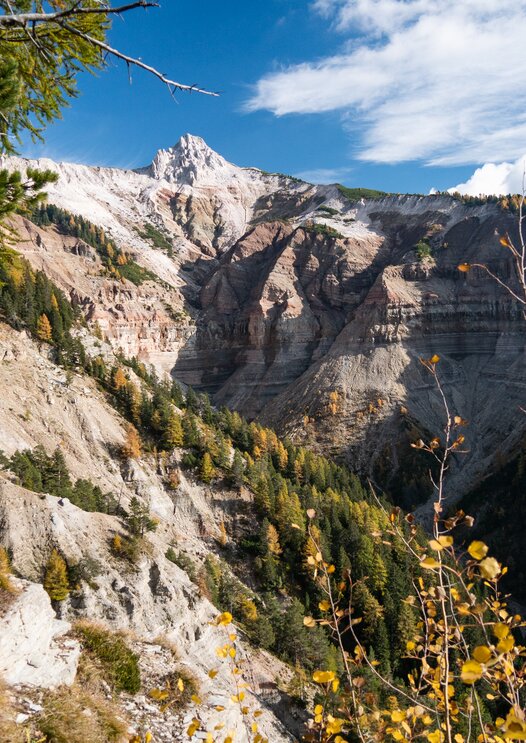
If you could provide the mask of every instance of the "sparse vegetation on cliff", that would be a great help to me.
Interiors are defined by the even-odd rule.
[[[357,201],[363,199],[368,199],[377,200],[389,195],[387,192],[385,192],[373,189],[361,188],[350,188],[337,183],[338,189],[342,195],[351,201]]]
[[[126,279],[137,285],[149,280],[154,281],[158,280],[154,274],[141,266],[125,251],[117,247],[116,243],[105,234],[104,230],[80,216],[75,215],[51,204],[41,204],[33,212],[30,217],[35,224],[42,227],[53,225],[63,234],[79,238],[95,249],[103,264],[105,273],[116,279]]]

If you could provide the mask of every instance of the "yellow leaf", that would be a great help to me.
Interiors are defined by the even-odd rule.
[[[200,705],[202,702],[202,700],[195,694],[194,693],[191,697],[191,699],[196,705]]]
[[[425,557],[421,560],[420,564],[422,568],[427,569],[433,569],[438,568],[440,567],[440,563],[432,557]]]
[[[315,671],[313,674],[313,680],[317,683],[324,684],[332,681],[336,678],[334,672],[330,671]]]
[[[195,718],[194,718],[191,723],[187,730],[187,736],[191,738],[200,727],[200,721]]]
[[[323,713],[323,706],[319,704],[315,706],[314,710],[314,714],[319,715]]]
[[[431,364],[436,364],[440,361],[440,357],[436,354],[434,354],[429,361],[430,361]]]
[[[208,673],[208,676],[212,679],[214,679],[216,676],[218,672],[219,671],[215,669],[211,669]]]
[[[330,574],[334,573],[336,568],[335,567],[335,566],[331,564],[327,568],[327,573]]]
[[[464,683],[469,684],[473,684],[481,678],[483,674],[483,669],[481,664],[475,660],[471,659],[463,664],[461,671],[461,678]]]
[[[457,266],[457,269],[462,272],[467,273],[471,269],[471,265],[468,263],[462,263]]]
[[[474,650],[472,655],[474,659],[478,662],[483,664],[488,662],[491,658],[492,654],[490,650],[487,646],[477,646]]]
[[[443,740],[444,742],[444,734],[438,729],[435,730],[435,731],[427,733],[427,738],[430,743],[442,743]]]
[[[399,710],[394,710],[391,714],[391,720],[396,723],[396,722],[400,722],[405,719],[406,715],[407,714],[403,711]]]
[[[440,535],[437,540],[433,539],[429,542],[431,548],[436,551],[440,551],[446,548],[451,546],[453,543],[453,537],[444,535]]]
[[[184,688],[184,683],[182,679],[180,677],[177,682],[177,687],[179,691],[183,692],[185,687]]]
[[[521,712],[517,713],[512,707],[509,712],[504,723],[505,732],[503,734],[503,738],[510,740],[526,740],[526,723],[523,718],[523,713]]]
[[[308,617],[304,617],[303,622],[304,626],[311,628],[316,626],[316,622],[314,618],[310,616],[306,616]]]
[[[487,555],[488,549],[487,545],[481,541],[476,540],[470,543],[468,548],[468,552],[470,556],[477,560],[481,560]]]
[[[330,608],[330,603],[328,600],[324,600],[320,602],[319,603],[319,607],[320,611],[325,612],[327,612]]]
[[[497,651],[500,653],[504,653],[509,652],[513,649],[514,645],[514,639],[513,635],[509,634],[508,636],[500,640],[497,646]]]
[[[482,577],[488,580],[493,580],[498,577],[501,571],[501,566],[495,558],[491,557],[487,557],[479,563],[480,570]]]
[[[222,614],[217,617],[216,622],[219,625],[221,625],[225,626],[231,623],[233,618],[230,612],[223,612]]]
[[[508,636],[510,632],[510,628],[506,624],[502,623],[496,623],[492,629],[495,636],[500,640]]]
[[[414,650],[416,646],[415,642],[411,641],[407,641],[406,644],[406,649],[409,653],[410,652]]]
[[[315,518],[316,514],[316,512],[315,510],[311,508],[312,509],[307,509],[306,513],[309,519],[311,519]]]

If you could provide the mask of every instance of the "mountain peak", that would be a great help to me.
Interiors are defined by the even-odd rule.
[[[183,185],[213,185],[231,179],[237,168],[211,149],[201,137],[187,133],[180,138],[176,145],[167,149],[162,149],[157,152],[151,164],[145,171],[153,178]]]

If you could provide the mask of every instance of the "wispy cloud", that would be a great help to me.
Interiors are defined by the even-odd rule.
[[[312,10],[323,15],[341,40],[339,52],[333,56],[288,67],[271,73],[259,80],[245,108],[250,111],[266,109],[278,115],[341,111],[343,126],[359,136],[358,158],[369,161],[389,163],[418,160],[435,165],[453,165],[512,160],[522,155],[526,133],[526,113],[523,102],[526,94],[525,66],[526,62],[526,6],[508,0],[320,0],[316,0]]]
[[[316,169],[306,170],[294,174],[296,177],[311,183],[318,184],[329,184],[337,182],[347,177],[353,171],[349,168],[318,168]]]

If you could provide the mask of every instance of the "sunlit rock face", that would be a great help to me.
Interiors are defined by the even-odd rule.
[[[519,305],[480,268],[463,275],[456,266],[464,262],[486,263],[502,281],[514,283],[510,252],[499,245],[498,234],[516,230],[516,218],[496,203],[471,205],[446,195],[352,198],[336,186],[314,186],[294,178],[230,164],[198,137],[186,134],[171,148],[158,151],[150,166],[132,171],[45,162],[31,163],[56,169],[60,179],[50,187],[49,200],[98,224],[158,279],[136,286],[103,278],[92,249],[48,229],[41,231],[25,222],[20,249],[36,266],[44,268],[72,297],[91,322],[96,320],[112,346],[212,395],[214,401],[260,418],[295,437],[347,457],[350,462],[386,482],[398,468],[409,437],[418,431],[440,432],[444,415],[433,382],[418,358],[440,355],[439,373],[456,411],[470,422],[466,433],[470,451],[453,464],[452,488],[459,493],[514,449],[523,432],[524,322]],[[170,255],[143,236],[146,224],[160,230],[172,244]],[[9,167],[26,167],[27,162],[12,158]]]

